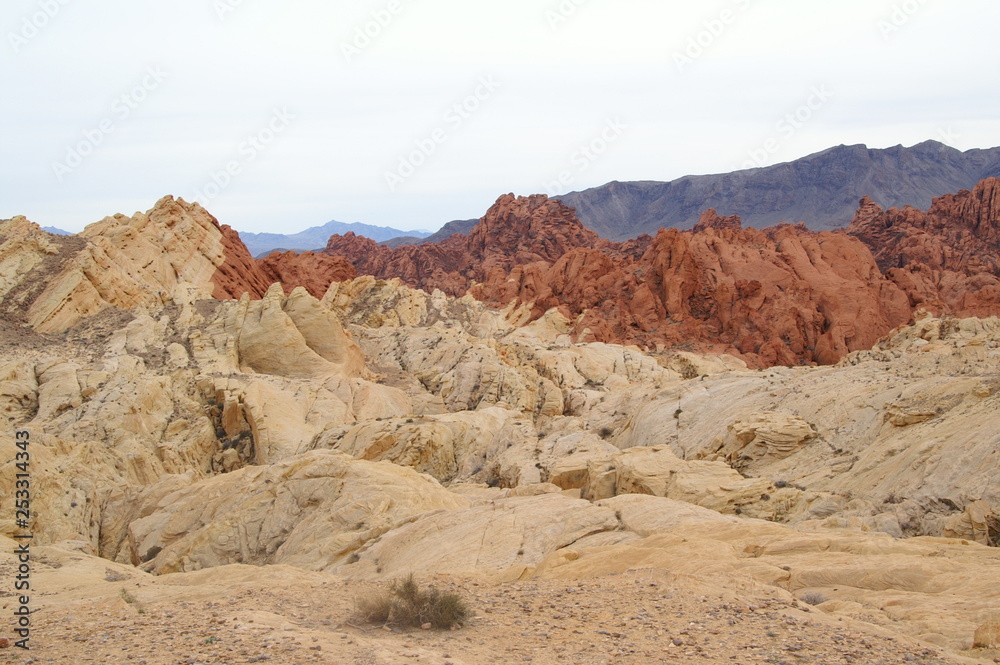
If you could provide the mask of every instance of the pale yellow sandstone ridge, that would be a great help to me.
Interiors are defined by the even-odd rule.
[[[110,510],[129,511],[127,539],[114,557],[159,573],[194,570],[233,563],[283,563],[319,570],[346,561],[361,545],[426,512],[454,511],[468,506],[468,501],[442,488],[433,479],[391,464],[360,461],[338,452],[316,451],[265,467],[253,467],[203,480],[167,478],[167,492],[154,486],[122,505],[111,504]]]
[[[216,220],[201,206],[168,196],[159,200],[150,211],[129,216],[117,214],[89,225],[78,235],[67,237],[51,236],[21,217],[3,222],[0,228],[0,295],[6,295],[24,280],[25,297],[19,304],[25,308],[26,322],[42,333],[62,332],[82,320],[112,307],[128,310],[137,308],[154,309],[170,304],[190,303],[199,298],[211,298],[215,287],[211,280],[226,261],[226,250],[223,234]]]
[[[223,301],[215,320],[208,321],[203,333],[197,333],[198,344],[195,352],[203,354],[201,362],[210,363],[212,355],[221,355],[218,371],[254,372],[296,379],[322,378],[335,375],[360,376],[364,374],[364,360],[360,349],[343,329],[338,319],[300,286],[286,297],[280,284],[273,284],[262,300],[251,300],[246,294],[238,301]]]

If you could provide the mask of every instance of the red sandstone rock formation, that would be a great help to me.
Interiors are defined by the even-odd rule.
[[[869,251],[859,242],[841,233],[813,233],[801,226],[783,226],[763,231],[727,226],[720,230],[710,227],[700,233],[662,229],[640,261],[615,260],[600,250],[576,249],[562,256],[554,265],[537,263],[516,267],[508,274],[497,274],[469,291],[477,298],[500,305],[515,300],[532,304],[534,317],[553,307],[562,307],[571,318],[582,316],[575,330],[585,339],[732,352],[756,366],[812,362],[834,363],[849,351],[867,348],[893,328],[908,321],[911,313],[904,293],[882,276]]]
[[[253,300],[263,298],[271,284],[280,281],[285,292],[289,293],[298,286],[303,286],[313,296],[321,299],[332,282],[354,279],[357,275],[355,268],[344,258],[311,252],[299,254],[291,251],[273,253],[260,260],[254,259],[240,239],[238,233],[226,225],[220,226],[225,261],[211,278],[214,288],[213,297],[221,299],[238,298],[246,291]],[[379,247],[373,242],[361,237],[365,241]]]
[[[403,246],[394,249],[381,245],[370,239],[350,232],[344,235],[332,235],[323,254],[343,257],[355,267],[358,274],[371,275],[381,278],[398,277],[411,286],[431,291],[436,287],[453,296],[462,295],[469,285],[470,261],[466,246],[467,236],[455,235],[439,243]]]
[[[411,286],[428,290],[439,289],[452,296],[462,296],[474,282],[482,282],[514,269],[536,263],[551,264],[575,247],[592,247],[602,240],[578,221],[571,209],[542,195],[519,197],[509,194],[499,198],[468,236],[456,234],[441,242],[399,247],[392,249],[351,233],[331,236],[323,253],[346,258],[355,266],[359,274],[373,275],[380,278],[398,277]]]
[[[699,220],[692,230],[696,233],[707,230],[710,228],[718,230],[727,229],[739,230],[742,229],[742,223],[739,215],[734,215],[722,218],[713,207],[702,213]]]
[[[847,232],[860,239],[872,250],[880,269],[908,295],[911,306],[925,308],[939,314],[953,314],[957,316],[988,316],[1000,313],[1000,179],[990,178],[979,183],[971,192],[967,190],[935,199],[930,210],[926,213],[910,207],[883,209],[865,196]]]
[[[894,327],[907,322],[911,315],[905,296],[882,275],[865,245],[840,233],[814,233],[801,226],[783,225],[763,231],[730,227],[695,232],[661,231],[643,260],[648,266],[647,278],[652,294],[663,304],[667,321],[661,332],[668,343],[676,344],[685,337],[731,344],[751,363],[766,365],[808,362],[833,363],[850,351],[867,348]]]
[[[297,254],[291,250],[286,252],[275,252],[258,261],[261,270],[267,277],[270,283],[281,282],[286,293],[299,286],[305,287],[310,294],[320,299],[324,296],[331,283],[351,280],[358,276],[355,268],[342,257],[308,252]]]
[[[498,268],[508,271],[515,266],[542,262],[553,263],[573,248],[592,247],[600,240],[597,234],[583,226],[576,217],[572,208],[548,199],[545,195],[519,197],[509,194],[501,197],[469,234],[467,244],[469,256],[479,262],[478,274],[485,275]]]
[[[360,272],[382,278],[399,277],[412,286],[427,289],[439,288],[455,296],[467,292],[495,306],[516,302],[529,305],[535,318],[556,307],[576,322],[575,333],[579,339],[638,344],[651,348],[664,345],[736,353],[755,365],[835,362],[849,351],[866,348],[897,325],[905,324],[911,315],[905,294],[882,276],[869,250],[860,242],[842,233],[812,233],[800,224],[761,231],[741,228],[739,217],[723,218],[707,210],[694,232],[661,231],[654,240],[646,236],[621,244],[604,241],[583,227],[568,207],[542,196],[518,197],[502,196],[468,237],[454,236],[444,243],[388,249],[364,238],[333,236],[325,252],[350,259]]]
[[[654,238],[645,236],[620,244],[600,239],[577,220],[571,208],[542,196],[500,198],[468,236],[456,235],[443,242],[391,249],[352,234],[332,237],[324,253],[344,257],[362,273],[384,278],[398,277],[411,286],[458,296],[467,293],[494,305],[527,304],[535,318],[556,307],[574,322],[577,339],[639,344],[648,348],[664,346],[736,353],[755,366],[834,362],[850,351],[868,348],[891,329],[910,320],[914,307],[928,307],[940,314],[985,315],[1000,313],[1000,181],[991,178],[969,191],[939,198],[927,214],[912,208],[883,210],[866,198],[848,232],[811,232],[803,225],[782,225],[766,230],[743,229],[739,216],[721,217],[713,210],[706,211],[693,231],[663,230]]]
[[[225,262],[218,266],[210,281],[214,284],[213,297],[219,299],[240,298],[244,292],[249,293],[252,299],[261,299],[272,283],[261,269],[239,237],[239,233],[227,225],[220,225]],[[212,221],[218,226],[217,220],[212,216]]]

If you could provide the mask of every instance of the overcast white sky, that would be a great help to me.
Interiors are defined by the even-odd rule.
[[[994,0],[711,0],[697,3],[674,0],[343,0],[5,0],[0,15],[3,102],[0,106],[0,219],[23,213],[32,221],[73,231],[113,213],[147,210],[165,193],[201,201],[222,222],[244,231],[295,232],[333,219],[409,229],[435,229],[451,219],[479,217],[502,193],[562,193],[620,180],[662,180],[786,161],[838,144],[911,145],[933,137],[961,149],[1000,146],[1000,49],[997,45],[1000,5]]]

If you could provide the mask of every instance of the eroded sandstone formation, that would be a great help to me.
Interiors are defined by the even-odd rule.
[[[1000,212],[997,179],[989,179],[972,191],[939,198],[927,214],[912,209],[883,211],[865,199],[849,232],[811,232],[802,225],[783,225],[763,230],[743,229],[738,216],[723,217],[707,210],[693,231],[661,230],[654,239],[646,236],[618,245],[601,239],[580,224],[569,207],[542,197],[501,197],[468,236],[455,235],[443,242],[391,249],[357,236],[333,236],[324,252],[351,261],[360,274],[399,279],[411,286],[458,296],[468,293],[490,305],[525,307],[533,320],[556,308],[568,318],[574,339],[639,345],[648,349],[668,347],[735,354],[755,367],[836,362],[849,352],[866,349],[895,327],[911,320],[916,307],[926,307],[939,314],[986,316],[1000,311],[998,223]]]
[[[281,283],[288,294],[300,285],[319,299],[332,283],[355,278],[355,269],[343,259],[310,252],[274,254],[258,262],[250,255],[236,231],[218,221],[201,206],[167,196],[147,212],[128,217],[119,214],[89,225],[82,233],[72,236],[52,236],[21,216],[0,224],[0,309],[8,320],[24,323],[41,332],[61,332],[87,318],[108,309],[158,308],[207,298],[238,299],[244,294],[259,301],[273,283]]]
[[[0,224],[0,271],[4,301],[0,306],[8,320],[26,323],[39,332],[61,332],[87,318],[108,309],[155,308],[209,297],[222,298],[238,297],[244,293],[260,298],[271,284],[232,229],[222,225],[201,206],[168,196],[158,201],[150,211],[129,217],[118,214],[90,225],[80,234],[63,238],[50,235],[22,217]]]
[[[118,569],[195,579],[198,570],[242,563],[320,571],[342,580],[388,580],[407,574],[471,577],[485,584],[534,580],[581,580],[651,571],[728,590],[745,604],[757,587],[788,598],[810,591],[828,598],[817,611],[957,650],[991,638],[984,627],[1000,599],[1000,496],[995,418],[1000,397],[1000,320],[915,313],[914,322],[880,333],[911,316],[912,294],[884,274],[859,238],[786,225],[758,232],[707,211],[696,232],[666,231],[616,246],[574,229],[572,212],[542,197],[501,199],[481,228],[425,251],[373,249],[373,257],[444,288],[420,290],[369,275],[334,282],[318,297],[323,281],[351,274],[338,257],[307,255],[256,264],[239,250],[237,238],[198,207],[164,198],[148,215],[110,218],[75,238],[56,239],[21,218],[0,222],[0,335],[0,537],[14,535],[14,429],[31,432],[34,542],[50,556],[93,567],[96,555]],[[965,202],[966,219],[992,218],[991,206]],[[313,266],[331,271],[293,289]],[[734,355],[703,355],[683,346],[732,351]],[[609,339],[641,341],[648,349],[609,343]],[[774,365],[837,361],[828,367]],[[476,264],[446,263],[475,254]],[[940,265],[960,274],[962,263]]]
[[[287,292],[301,286],[316,298],[322,298],[332,283],[350,281],[357,276],[356,269],[342,257],[309,252],[298,253],[290,251],[272,253],[258,261],[260,268],[271,283],[281,282]]]
[[[548,200],[544,195],[519,197],[509,194],[499,198],[468,236],[456,234],[439,243],[426,243],[392,249],[351,233],[331,236],[324,253],[344,257],[356,267],[359,273],[384,278],[398,277],[409,285],[429,291],[439,289],[448,295],[462,296],[472,284],[498,278],[519,266],[553,263],[573,248],[593,246],[600,241],[596,234],[582,226],[569,208]]]
[[[872,251],[878,264],[885,274],[907,294],[912,305],[943,314],[959,316],[988,316],[1000,310],[1000,179],[990,178],[981,182],[971,191],[966,190],[937,198],[927,213],[910,207],[883,210],[868,198],[864,198],[847,232],[863,241]]]
[[[543,197],[518,198],[503,196],[468,237],[454,236],[444,243],[390,249],[358,237],[332,237],[326,251],[352,261],[360,273],[383,278],[398,277],[411,286],[458,295],[467,292],[488,304],[526,306],[534,319],[556,307],[572,321],[571,331],[576,339],[635,344],[650,348],[669,346],[732,353],[756,366],[835,362],[848,352],[869,347],[879,337],[911,317],[904,292],[883,276],[863,243],[839,233],[813,233],[801,226],[783,226],[763,231],[741,228],[738,217],[722,218],[708,210],[694,232],[665,231],[622,244],[604,242],[582,226],[567,207]]]

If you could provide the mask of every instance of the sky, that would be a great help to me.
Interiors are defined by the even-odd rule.
[[[1000,13],[996,0],[796,0],[504,0],[172,0],[5,0],[0,11],[0,75],[5,93],[0,116],[0,219],[20,214],[39,224],[75,231],[110,214],[146,211],[166,194],[201,203],[222,222],[242,231],[292,233],[333,220],[433,231],[449,220],[480,217],[502,193],[557,195],[618,180],[669,180],[689,174],[719,173],[789,161],[836,145],[862,143],[877,149],[935,139],[962,150],[1000,146],[1000,50],[995,33]]]

